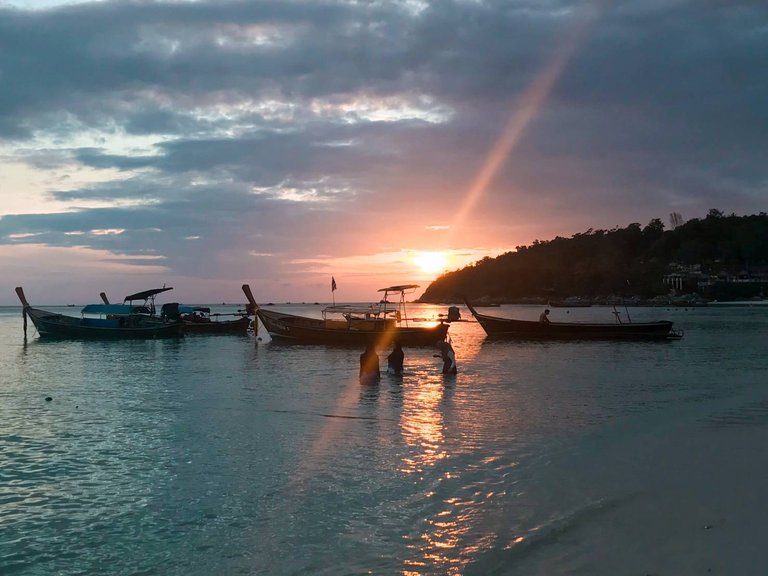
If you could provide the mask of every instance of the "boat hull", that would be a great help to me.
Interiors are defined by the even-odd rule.
[[[467,301],[467,306],[490,338],[501,339],[532,340],[664,340],[680,338],[679,334],[673,331],[673,322],[667,321],[616,324],[592,323],[568,323],[527,321],[490,316],[478,313]]]
[[[408,327],[396,326],[389,322],[383,321],[359,325],[349,324],[344,327],[329,328],[325,320],[310,318],[277,312],[258,309],[255,313],[273,339],[289,342],[312,344],[363,346],[371,343],[382,348],[391,346],[397,340],[402,346],[432,346],[446,338],[448,324],[441,323],[434,326],[412,326]]]
[[[161,322],[151,318],[142,316],[133,316],[117,319],[101,319],[79,318],[28,307],[24,311],[30,319],[41,337],[65,339],[146,339],[178,337],[182,335],[180,322],[172,323]]]
[[[189,334],[247,334],[251,323],[251,319],[247,317],[243,317],[236,320],[216,321],[183,321],[183,332]]]

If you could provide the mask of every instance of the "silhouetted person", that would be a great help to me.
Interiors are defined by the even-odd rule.
[[[457,372],[456,356],[450,342],[444,341],[438,344],[438,348],[441,353],[439,356],[443,361],[442,374],[456,374]]]
[[[550,323],[548,316],[550,312],[550,310],[549,309],[545,309],[543,313],[541,314],[539,318],[539,322],[544,323]]]
[[[402,375],[403,371],[404,355],[400,342],[395,342],[392,352],[387,356],[388,364],[388,368],[387,370],[388,374],[398,375]]]
[[[360,370],[359,375],[361,382],[367,382],[372,383],[380,381],[379,359],[373,344],[369,343],[364,351],[360,356]]]

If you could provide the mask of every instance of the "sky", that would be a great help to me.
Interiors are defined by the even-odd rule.
[[[710,208],[740,215],[764,212],[768,206],[768,3],[752,0],[532,0],[114,1],[0,0],[0,305],[17,304],[13,288],[22,285],[31,303],[95,303],[103,290],[115,301],[134,291],[168,285],[181,302],[242,302],[241,284],[249,282],[259,302],[374,301],[387,285],[414,283],[424,288],[440,273],[541,240],[662,219],[677,211],[686,219],[705,216]]]

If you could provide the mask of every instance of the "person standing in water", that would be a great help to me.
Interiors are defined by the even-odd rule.
[[[457,374],[457,368],[455,352],[452,347],[451,343],[447,341],[443,341],[438,344],[438,347],[441,353],[439,356],[443,361],[442,374]]]
[[[549,318],[548,318],[550,311],[549,309],[545,309],[543,313],[541,314],[539,318],[539,322],[549,324],[550,322]]]
[[[379,359],[374,346],[372,343],[368,343],[366,349],[360,356],[360,368],[359,377],[361,382],[372,383],[380,381]]]
[[[387,356],[388,363],[387,374],[398,375],[398,376],[403,374],[404,355],[401,344],[395,340],[392,352]]]

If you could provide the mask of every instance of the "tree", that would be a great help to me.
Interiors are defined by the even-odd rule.
[[[670,213],[670,219],[671,229],[673,230],[678,227],[682,225],[684,222],[683,218],[680,213],[675,212]]]
[[[666,232],[660,219],[652,219],[645,228],[636,223],[607,230],[590,230],[575,234],[571,238],[557,237],[548,241],[536,240],[529,246],[518,246],[516,252],[509,252],[494,258],[488,257],[462,269],[442,275],[426,289],[420,302],[456,302],[464,295],[471,299],[488,298],[497,301],[518,301],[531,298],[545,299],[575,295],[597,298],[626,289],[626,280],[632,281],[632,292],[644,297],[650,297],[667,292],[662,279],[672,263],[701,266],[702,271],[711,272],[768,269],[768,214],[745,216],[724,216],[720,210],[711,210],[706,219],[693,218],[682,224],[682,218],[671,219],[680,224]]]
[[[649,235],[656,236],[664,231],[664,225],[660,218],[656,218],[651,220],[648,224],[643,230],[643,234]]]

